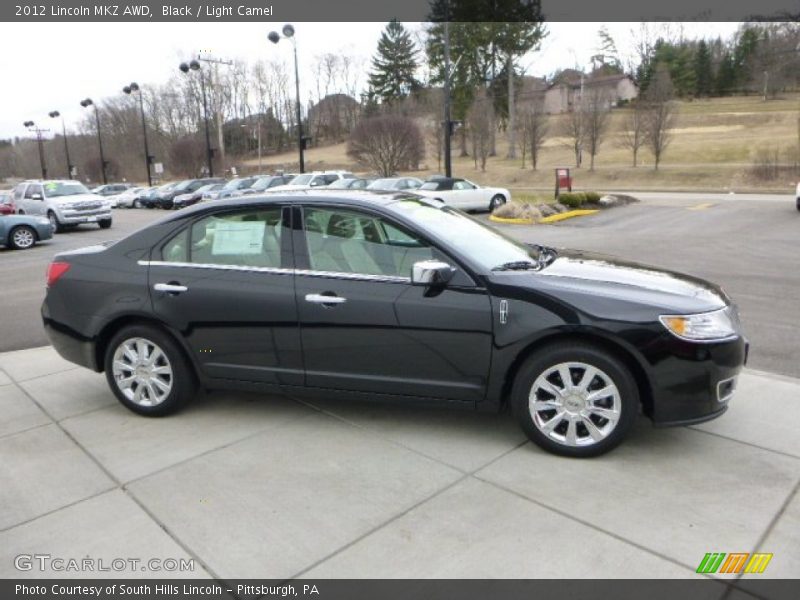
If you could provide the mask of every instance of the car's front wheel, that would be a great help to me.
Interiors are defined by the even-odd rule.
[[[98,224],[101,229],[107,229],[111,227],[112,225],[112,219],[103,219],[105,220],[100,220],[99,219]]]
[[[505,197],[501,194],[497,194],[491,198],[489,208],[489,212],[493,211],[500,206],[506,203]]]
[[[529,357],[520,369],[514,382],[511,397],[512,409],[521,427],[533,442],[552,453],[573,457],[589,457],[603,454],[618,445],[630,430],[638,413],[639,403],[638,388],[628,368],[614,355],[601,348],[583,342],[562,342],[550,345]]]
[[[56,215],[52,210],[47,213],[47,217],[53,229],[53,233],[58,233],[63,231],[64,227],[60,224]]]
[[[133,325],[120,330],[110,341],[105,356],[105,371],[107,380],[114,393],[122,404],[132,411],[145,416],[163,416],[176,411],[190,400],[196,388],[194,376],[183,354],[171,337],[154,327],[147,325]]]
[[[33,247],[36,241],[36,233],[31,227],[24,225],[20,225],[12,230],[9,235],[9,244],[12,248],[21,250]]]

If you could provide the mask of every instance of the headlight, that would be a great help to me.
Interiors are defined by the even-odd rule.
[[[718,341],[732,338],[738,336],[738,321],[735,316],[733,307],[728,307],[712,312],[689,315],[663,315],[659,317],[662,324],[673,334],[682,339],[690,341]]]

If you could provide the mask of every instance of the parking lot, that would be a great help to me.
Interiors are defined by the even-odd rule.
[[[182,413],[166,419],[139,418],[118,405],[102,376],[63,361],[45,344],[38,318],[46,264],[55,252],[122,235],[164,214],[156,211],[117,211],[111,232],[85,227],[26,252],[1,252],[3,326],[0,380],[0,577],[61,576],[65,573],[15,570],[14,556],[41,552],[64,557],[193,558],[193,573],[122,571],[105,575],[291,578],[295,577],[462,578],[696,578],[695,569],[706,552],[767,552],[775,555],[762,577],[797,577],[800,573],[800,444],[797,440],[800,415],[797,351],[796,291],[800,286],[795,249],[800,218],[789,199],[643,195],[643,203],[558,225],[505,228],[528,241],[608,252],[689,272],[720,282],[741,306],[745,329],[753,345],[751,362],[727,414],[713,422],[688,428],[654,429],[642,418],[626,444],[598,460],[571,460],[549,455],[528,442],[509,414],[494,415],[348,402],[302,402],[289,398],[230,393],[202,395]]]

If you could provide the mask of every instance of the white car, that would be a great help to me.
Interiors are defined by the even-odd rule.
[[[281,191],[304,190],[313,188],[326,186],[340,179],[350,179],[356,177],[352,173],[344,171],[327,171],[323,172],[318,172],[306,173],[295,176],[290,182],[284,185],[276,186],[269,189],[269,191]]]
[[[133,187],[135,188],[130,188],[119,194],[108,198],[111,202],[113,208],[132,208],[137,197],[147,189],[146,187]]]
[[[506,188],[482,187],[465,179],[441,177],[433,177],[412,192],[416,194],[439,200],[452,207],[464,210],[487,210],[491,211],[510,200],[511,196]]]

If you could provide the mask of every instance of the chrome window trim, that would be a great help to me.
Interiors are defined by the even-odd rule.
[[[350,280],[399,283],[411,283],[411,277],[336,272],[300,269],[291,269],[268,267],[261,267],[204,263],[196,263],[161,261],[152,261],[140,260],[136,262],[142,266],[189,268],[251,272],[282,274],[292,274],[300,276],[321,277]]]
[[[338,279],[400,283],[411,283],[411,277],[383,275],[323,271],[300,269],[296,269],[295,273],[300,276],[323,277]]]
[[[206,263],[193,263],[181,262],[159,261],[147,261],[141,260],[137,263],[142,266],[162,266],[184,268],[189,268],[253,272],[257,272],[281,274],[293,274],[295,269],[288,269],[272,267],[262,267],[238,265],[230,265]]]

